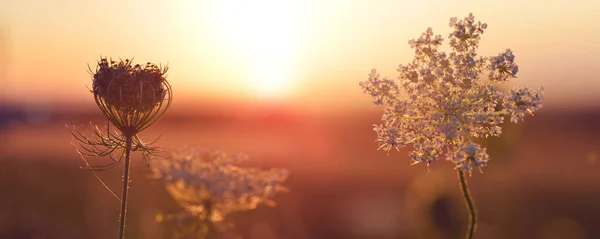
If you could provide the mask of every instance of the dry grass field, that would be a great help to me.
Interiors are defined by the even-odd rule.
[[[289,110],[227,110],[231,112],[243,112],[237,115],[214,111],[201,114],[178,111],[169,112],[166,117],[141,135],[148,141],[162,135],[158,143],[167,152],[183,147],[203,147],[249,154],[253,165],[268,167],[287,167],[292,174],[286,184],[292,191],[276,196],[277,207],[260,206],[257,210],[232,215],[228,219],[236,224],[235,232],[247,239],[362,238],[376,239],[393,238],[462,238],[466,226],[466,213],[451,163],[443,162],[433,165],[429,173],[424,165],[410,166],[405,151],[387,153],[377,150],[371,125],[380,121],[377,110],[339,114],[312,114]],[[506,126],[504,137],[487,140],[491,161],[484,174],[474,173],[469,182],[480,213],[480,223],[476,238],[494,239],[513,238],[600,238],[600,229],[597,218],[600,213],[600,110],[543,110],[522,124]],[[70,144],[71,137],[65,124],[83,124],[90,120],[102,124],[101,118],[94,114],[65,112],[47,112],[43,120],[31,120],[28,115],[3,113],[0,129],[0,238],[24,239],[113,238],[117,235],[119,204],[90,173],[80,168],[83,164]],[[168,238],[168,228],[154,220],[158,212],[174,212],[179,209],[159,182],[148,178],[148,171],[141,164],[139,155],[133,154],[134,169],[128,217],[127,238]],[[113,190],[119,190],[121,168],[98,173]]]

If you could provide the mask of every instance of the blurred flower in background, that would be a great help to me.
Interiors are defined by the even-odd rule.
[[[154,178],[161,179],[165,184],[167,190],[171,195],[185,210],[184,212],[165,216],[159,213],[157,220],[161,221],[166,220],[179,224],[176,234],[180,238],[206,238],[226,231],[231,225],[224,222],[225,216],[231,213],[255,209],[260,203],[272,206],[276,205],[272,199],[277,192],[288,190],[280,184],[288,178],[288,171],[284,169],[277,169],[263,170],[256,168],[249,168],[238,166],[244,161],[248,160],[248,156],[241,154],[230,154],[218,151],[196,150],[191,149],[174,152],[172,157],[157,159],[151,163],[151,168]]]

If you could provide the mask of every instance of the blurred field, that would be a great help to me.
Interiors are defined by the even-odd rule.
[[[467,216],[452,166],[444,161],[434,164],[429,172],[424,165],[409,166],[406,151],[386,153],[377,151],[371,125],[379,122],[380,112],[376,109],[343,113],[319,114],[280,108],[263,109],[259,107],[246,109],[236,108],[209,111],[193,110],[168,112],[165,118],[142,135],[148,142],[163,133],[158,143],[166,152],[186,146],[220,149],[232,152],[243,152],[251,156],[252,164],[267,167],[287,167],[292,173],[286,185],[292,190],[275,197],[279,205],[274,208],[261,206],[257,210],[233,215],[229,219],[236,223],[236,232],[248,239],[359,238],[379,239],[390,238],[463,238]],[[480,213],[480,223],[476,238],[600,238],[600,229],[597,217],[600,213],[600,125],[600,110],[544,110],[520,124],[507,127],[502,138],[487,140],[492,161],[482,174],[474,173],[469,182]],[[39,238],[113,238],[117,236],[118,201],[107,192],[91,173],[79,168],[83,163],[70,145],[71,137],[64,124],[82,125],[91,120],[102,124],[102,118],[98,114],[54,111],[32,116],[5,110],[0,116],[0,238],[30,239]],[[155,213],[174,211],[178,208],[158,182],[148,179],[146,169],[140,166],[139,155],[134,154],[134,173],[128,217],[127,238],[166,238],[166,228],[154,221]],[[98,173],[115,191],[119,189],[121,168]],[[86,124],[81,129],[90,129]]]

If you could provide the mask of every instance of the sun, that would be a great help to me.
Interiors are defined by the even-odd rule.
[[[284,61],[266,60],[254,66],[251,70],[253,73],[248,79],[249,88],[253,89],[260,97],[282,97],[289,93],[291,89],[291,70],[288,68],[289,62]]]
[[[252,1],[242,0],[216,0],[211,5],[214,22],[217,26],[215,30],[220,42],[244,65],[240,71],[244,72],[241,81],[246,89],[250,90],[254,94],[260,97],[283,97],[289,94],[294,88],[293,71],[298,52],[298,43],[299,35],[297,30],[299,26],[301,9],[299,1],[257,0]]]

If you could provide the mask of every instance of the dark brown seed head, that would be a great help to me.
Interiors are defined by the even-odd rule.
[[[156,65],[151,63],[144,66],[138,64],[131,66],[132,61],[128,59],[117,62],[113,61],[109,62],[106,58],[102,58],[98,63],[96,72],[93,76],[93,94],[108,107],[112,107],[119,111],[129,113],[150,111],[159,105],[164,100],[167,86],[165,77],[168,67],[161,68]]]
[[[161,118],[162,116],[169,107],[172,100],[172,93],[170,85],[167,81],[165,75],[169,67],[162,68],[153,63],[149,63],[143,66],[139,64],[132,65],[132,60],[127,59],[116,62],[105,58],[101,58],[93,75],[93,83],[92,90],[96,103],[102,112],[112,124],[120,130],[123,134],[132,136],[140,132]]]

